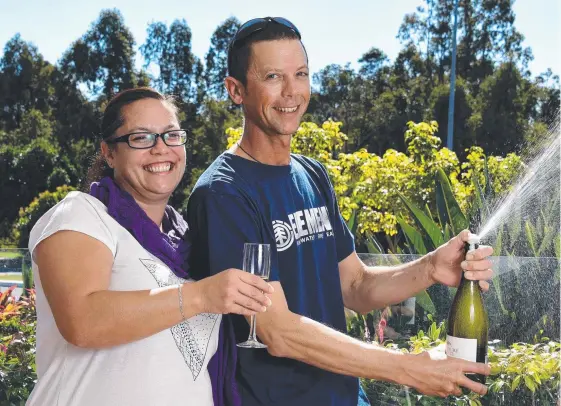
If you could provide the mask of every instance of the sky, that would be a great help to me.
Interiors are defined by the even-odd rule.
[[[46,60],[54,64],[77,38],[83,35],[97,18],[102,9],[115,8],[120,10],[139,47],[146,39],[146,28],[150,22],[161,21],[169,25],[176,19],[185,19],[191,28],[193,53],[202,59],[208,50],[211,36],[218,25],[231,16],[235,16],[242,22],[255,17],[272,16],[282,16],[292,21],[300,30],[310,58],[310,71],[316,72],[332,63],[343,65],[349,63],[356,68],[358,59],[373,46],[382,49],[393,62],[401,47],[396,35],[406,13],[411,13],[423,2],[419,0],[325,0],[321,1],[291,0],[261,2],[254,0],[181,1],[177,0],[103,0],[93,1],[61,0],[0,0],[0,53],[7,41],[19,32],[25,41],[33,42]],[[525,36],[524,46],[531,46],[534,57],[529,68],[535,76],[551,68],[555,74],[561,74],[561,2],[557,0],[516,0],[513,7],[516,15],[515,27]],[[137,53],[137,66],[141,67],[142,61]]]

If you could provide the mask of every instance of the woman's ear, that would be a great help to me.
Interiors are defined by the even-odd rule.
[[[233,102],[238,105],[243,103],[243,95],[245,91],[244,85],[238,80],[233,77],[227,76],[224,83],[230,97]]]
[[[107,164],[110,168],[114,168],[114,160],[113,149],[109,147],[109,145],[104,141],[102,141],[100,146],[101,148],[101,152],[105,159],[107,163]]]

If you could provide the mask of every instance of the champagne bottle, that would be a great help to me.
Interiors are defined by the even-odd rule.
[[[487,363],[488,327],[488,317],[485,309],[481,291],[478,281],[474,281],[466,279],[462,271],[461,281],[451,306],[448,321],[446,347],[446,352],[447,356],[459,358],[474,362]],[[476,249],[479,243],[479,236],[471,234],[466,245],[466,253]],[[467,377],[485,385],[485,375],[475,374]]]

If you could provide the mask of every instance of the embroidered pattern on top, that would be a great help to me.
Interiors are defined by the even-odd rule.
[[[172,336],[187,365],[190,369],[193,375],[193,379],[196,380],[200,373],[203,367],[209,342],[214,328],[219,317],[217,314],[201,313],[170,328]],[[186,282],[186,280],[175,275],[170,269],[155,261],[150,259],[140,259],[141,263],[147,268],[156,281],[159,287],[164,287]]]

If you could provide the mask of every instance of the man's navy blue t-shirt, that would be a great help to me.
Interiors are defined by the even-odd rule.
[[[290,164],[285,166],[274,166],[257,163],[225,152],[201,175],[188,202],[188,219],[192,244],[190,270],[196,278],[213,275],[229,268],[241,268],[244,242],[270,243],[272,248],[270,281],[280,281],[290,310],[345,333],[346,325],[338,264],[354,251],[354,240],[339,212],[334,192],[324,167],[316,161],[293,153]],[[359,379],[329,372],[292,359],[270,356],[266,350],[238,348],[237,379],[244,406],[262,405],[321,406],[355,406],[368,404],[363,395],[359,396]],[[233,316],[237,342],[246,341],[248,334],[248,324],[242,316]]]

